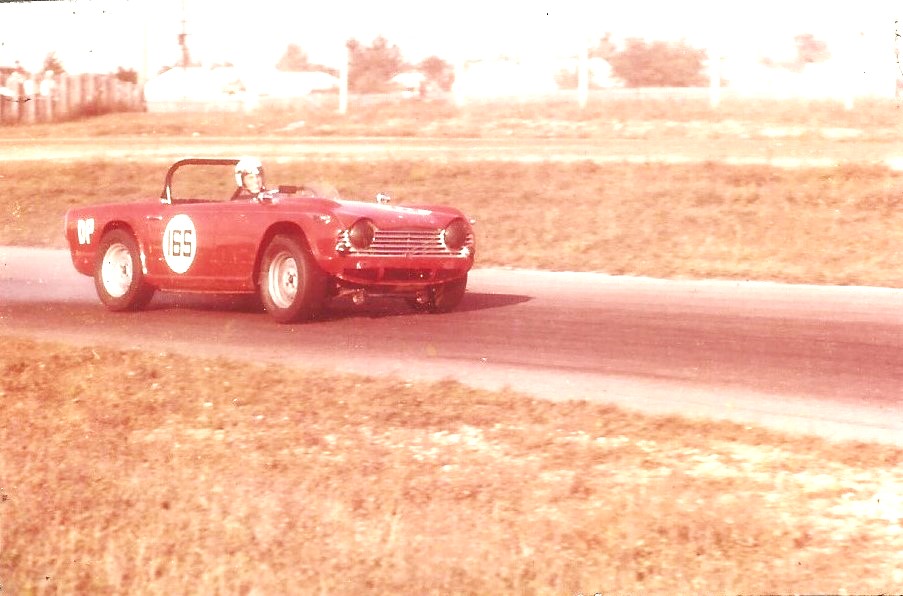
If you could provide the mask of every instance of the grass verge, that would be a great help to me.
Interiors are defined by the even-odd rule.
[[[590,138],[638,138],[651,140],[662,137],[696,139],[727,138],[810,138],[820,142],[837,138],[895,142],[903,132],[899,116],[900,102],[890,99],[860,99],[852,110],[833,100],[806,100],[725,98],[716,110],[710,106],[707,98],[650,97],[640,92],[623,91],[612,93],[593,93],[586,108],[578,107],[576,98],[478,102],[457,106],[446,98],[429,101],[369,101],[364,97],[353,97],[347,114],[337,114],[337,96],[244,113],[224,112],[120,113],[60,123],[0,127],[3,138],[98,137],[124,135],[182,136],[191,134],[237,136],[253,139],[271,135],[284,136],[443,137]]]
[[[74,347],[5,337],[0,347],[0,481],[0,584],[11,593],[290,593],[295,592],[520,593],[870,593],[891,592],[903,584],[903,450],[880,445],[835,444],[726,423],[713,424],[644,416],[584,402],[550,403],[507,392],[489,393],[453,383],[413,384],[403,380],[343,376],[218,360],[189,360],[173,355]]]

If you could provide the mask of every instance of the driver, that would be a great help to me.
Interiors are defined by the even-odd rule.
[[[257,198],[265,189],[262,163],[259,159],[252,157],[244,157],[239,160],[235,167],[235,180],[237,188],[232,197],[232,200],[242,199]]]

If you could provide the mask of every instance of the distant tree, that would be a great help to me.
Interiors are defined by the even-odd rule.
[[[52,71],[56,75],[65,73],[65,70],[54,52],[51,52],[44,58],[43,69],[44,72],[48,71]]]
[[[389,91],[391,78],[407,67],[397,46],[389,44],[385,38],[381,36],[376,38],[370,46],[365,46],[355,39],[350,39],[346,44],[349,51],[349,77],[348,84],[351,91],[361,93],[376,93]]]
[[[794,37],[797,51],[797,61],[802,64],[806,64],[823,62],[830,58],[831,55],[825,42],[818,40],[811,34],[801,34]]]
[[[683,42],[667,42],[661,41],[647,42],[641,39],[631,38],[626,41],[625,48],[608,58],[613,74],[624,82],[627,87],[688,87],[705,85],[707,81],[703,71],[703,65],[706,59],[706,51],[692,47]]]
[[[454,67],[447,62],[435,56],[430,56],[419,63],[417,69],[425,75],[426,79],[444,91],[450,91],[454,82],[455,76]]]
[[[119,80],[124,82],[137,84],[138,80],[138,73],[133,69],[125,69],[122,67],[118,67],[115,77]]]
[[[605,60],[609,60],[618,53],[617,47],[611,38],[611,33],[606,33],[598,42],[595,47],[590,48],[589,53],[589,58],[601,58]]]
[[[309,60],[307,55],[297,44],[289,44],[285,52],[276,65],[277,70],[284,71],[296,71],[301,72],[310,70]]]
[[[338,75],[337,69],[310,62],[307,54],[296,44],[289,44],[285,52],[276,65],[277,70],[291,72],[301,72],[316,71],[327,72],[333,75]]]
[[[784,68],[797,73],[801,72],[806,65],[823,62],[830,58],[831,54],[826,43],[817,39],[811,34],[801,34],[794,37],[794,41],[796,50],[796,55],[792,60],[778,61],[768,57],[762,59],[762,63],[767,66],[777,68]]]

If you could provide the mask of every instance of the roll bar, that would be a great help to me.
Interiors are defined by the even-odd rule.
[[[162,203],[172,204],[171,182],[174,174],[179,168],[189,165],[220,165],[233,167],[239,163],[239,159],[231,158],[186,158],[177,161],[169,168],[165,176],[164,187],[160,197]]]

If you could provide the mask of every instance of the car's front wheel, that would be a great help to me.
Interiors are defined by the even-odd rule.
[[[139,310],[149,303],[155,290],[145,282],[137,242],[131,234],[124,230],[112,230],[103,236],[98,248],[94,272],[95,287],[101,301],[109,310],[118,311]]]
[[[309,319],[320,311],[325,297],[325,275],[316,263],[307,248],[295,237],[280,235],[273,237],[263,254],[258,282],[261,302],[270,315],[279,323],[289,323]]]

